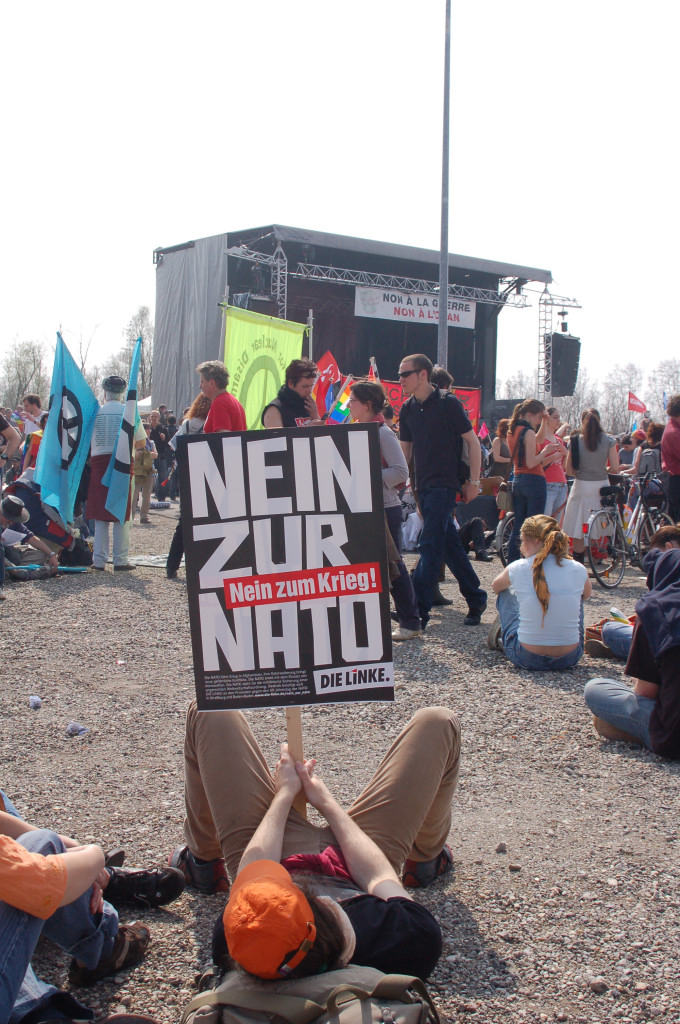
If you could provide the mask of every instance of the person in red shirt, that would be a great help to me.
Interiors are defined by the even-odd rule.
[[[211,404],[204,428],[205,433],[225,431],[243,431],[247,429],[244,409],[238,400],[226,390],[229,380],[229,373],[225,364],[219,361],[207,361],[200,364],[196,369],[200,379],[200,391],[211,400]]]
[[[666,411],[669,418],[663,434],[661,443],[662,467],[669,472],[669,513],[675,522],[680,522],[680,393],[670,397]]]

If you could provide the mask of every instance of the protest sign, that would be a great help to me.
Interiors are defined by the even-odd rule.
[[[183,436],[177,445],[193,656],[199,710],[264,707],[394,699],[389,594],[378,426],[372,423],[319,428]]]

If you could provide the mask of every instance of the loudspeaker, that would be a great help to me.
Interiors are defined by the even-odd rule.
[[[552,385],[551,390],[553,397],[567,397],[573,395],[578,374],[580,355],[580,339],[568,334],[552,333]]]
[[[525,399],[521,397],[516,399],[497,399],[489,403],[487,411],[488,420],[487,424],[490,430],[495,431],[499,421],[504,418],[511,418],[515,405]]]

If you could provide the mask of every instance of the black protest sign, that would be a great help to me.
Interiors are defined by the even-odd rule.
[[[181,504],[197,702],[200,710],[209,710],[394,699],[394,682],[381,466],[377,424],[354,424],[329,427],[193,435],[178,441]]]

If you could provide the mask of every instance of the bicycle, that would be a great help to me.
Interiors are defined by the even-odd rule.
[[[638,482],[638,497],[627,524],[623,519],[619,502],[623,495],[623,488],[617,485],[600,488],[602,508],[591,515],[585,528],[585,546],[590,567],[598,583],[605,588],[612,589],[621,584],[628,559],[633,566],[641,567],[654,533],[663,525],[674,525],[671,517],[660,508],[654,507],[650,502],[651,484],[663,490],[657,478],[648,474]]]

